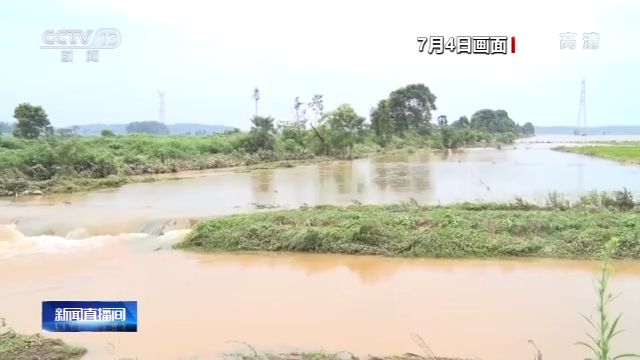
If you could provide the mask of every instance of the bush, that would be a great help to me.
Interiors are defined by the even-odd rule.
[[[10,137],[0,136],[0,148],[11,149],[15,150],[16,149],[21,149],[25,147],[25,142],[27,141],[23,140],[19,139],[20,138]]]
[[[0,189],[12,193],[20,193],[28,189],[29,183],[25,179],[20,178],[16,179],[0,179]]]
[[[303,148],[293,139],[285,139],[282,143],[282,150],[290,152],[302,152]]]
[[[516,134],[509,132],[507,133],[500,133],[496,135],[496,141],[500,143],[511,144],[515,141],[516,137]]]
[[[545,204],[547,208],[562,210],[568,210],[571,206],[570,202],[564,198],[564,195],[556,191],[554,191],[549,193]]]
[[[625,210],[629,210],[635,208],[635,203],[632,194],[624,187],[623,190],[614,192],[615,200],[615,205],[618,209]]]

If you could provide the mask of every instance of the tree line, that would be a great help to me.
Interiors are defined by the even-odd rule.
[[[483,141],[495,140],[510,142],[517,137],[534,135],[535,130],[532,124],[528,122],[521,126],[511,119],[505,110],[480,109],[469,118],[463,116],[449,124],[447,117],[441,114],[433,123],[432,112],[436,110],[436,97],[425,84],[411,84],[393,91],[371,109],[368,122],[350,104],[343,104],[328,112],[324,111],[323,95],[315,94],[307,103],[298,96],[293,101],[294,119],[277,122],[272,116],[259,116],[258,109],[260,91],[255,87],[252,98],[255,102],[255,115],[250,119],[251,126],[245,146],[245,151],[274,150],[277,136],[281,139],[285,151],[296,151],[327,155],[352,156],[356,144],[371,140],[382,147],[409,137],[425,138],[433,147],[454,148]],[[0,132],[12,132],[15,137],[27,139],[36,139],[42,136],[75,135],[74,127],[54,130],[44,109],[27,103],[17,105],[14,112],[15,124],[0,123]],[[128,134],[138,133],[160,135],[169,135],[169,127],[158,121],[131,122],[126,128]],[[104,129],[101,136],[115,136],[110,130]]]
[[[480,109],[471,116],[471,121],[464,115],[449,125],[446,115],[439,116],[436,124],[432,123],[432,111],[437,110],[435,103],[437,98],[425,84],[411,84],[391,92],[387,98],[381,100],[370,110],[369,123],[348,104],[343,104],[324,114],[323,95],[315,94],[308,103],[301,101],[299,96],[294,99],[293,107],[295,114],[294,120],[275,125],[275,118],[258,116],[259,89],[255,88],[253,98],[256,103],[256,115],[251,119],[252,150],[265,149],[273,149],[274,137],[281,136],[288,150],[309,150],[318,154],[328,154],[352,155],[354,146],[370,137],[381,147],[385,147],[392,141],[416,135],[429,140],[432,146],[443,148],[454,148],[483,141],[497,140],[510,143],[517,137],[534,135],[536,128],[529,122],[521,126],[511,119],[505,110]]]

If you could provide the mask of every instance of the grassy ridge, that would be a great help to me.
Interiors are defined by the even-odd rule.
[[[637,208],[625,211],[603,206],[574,206],[561,210],[518,202],[511,204],[467,204],[439,207],[433,207],[410,204],[387,206],[352,206],[348,207],[320,206],[290,210],[228,216],[201,222],[176,248],[212,251],[297,251],[323,253],[366,254],[407,257],[505,257],[596,258],[601,254],[607,241],[614,237],[620,238],[620,245],[616,252],[616,257],[640,258],[640,213]]]
[[[0,334],[0,360],[69,360],[80,359],[86,354],[87,350],[83,348],[71,346],[58,339],[53,339],[44,337],[38,334],[34,335],[24,335],[15,333],[12,329]]]
[[[556,150],[599,157],[602,158],[628,162],[640,164],[640,144],[631,142],[633,143],[622,145],[613,145],[581,146],[564,146],[553,148]]]

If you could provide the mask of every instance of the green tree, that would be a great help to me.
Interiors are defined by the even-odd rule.
[[[289,151],[293,151],[302,150],[306,148],[307,131],[304,126],[304,122],[300,121],[293,121],[289,122],[281,123],[279,126],[282,139],[285,144],[285,150]]]
[[[273,133],[275,132],[274,119],[271,117],[254,116],[251,120],[252,124],[251,131],[250,129],[249,146],[251,151],[256,151],[260,149],[269,150],[274,150],[275,140]]]
[[[281,134],[281,138],[284,144],[285,150],[290,151],[295,151],[303,149],[306,147],[307,134],[306,127],[307,119],[306,115],[307,111],[307,106],[300,99],[300,97],[295,97],[294,102],[293,109],[295,113],[295,119],[292,121],[282,122],[277,126]],[[312,106],[310,102],[308,106]]]
[[[326,114],[326,121],[329,126],[329,136],[332,147],[337,150],[343,151],[348,148],[348,155],[352,156],[354,144],[362,138],[364,134],[364,126],[365,118],[358,115],[354,109],[349,104],[343,104],[334,110]]]
[[[492,133],[503,133],[510,132],[515,134],[519,133],[518,125],[510,118],[505,110],[499,110],[483,109],[477,111],[471,116],[470,127],[474,129],[483,130]]]
[[[535,129],[532,123],[528,122],[527,122],[522,126],[521,130],[522,134],[526,136],[530,136],[535,135]]]
[[[387,100],[384,99],[379,101],[376,107],[372,109],[370,115],[371,123],[371,127],[376,135],[376,139],[379,145],[385,147],[389,142],[393,134],[393,128],[391,116]]]
[[[100,134],[101,134],[102,137],[111,137],[115,136],[115,135],[113,131],[109,129],[103,129]]]
[[[519,126],[509,117],[508,113],[504,110],[495,110],[495,114],[500,128],[499,131],[502,132],[510,132],[518,135],[519,130]]]
[[[496,126],[497,128],[495,112],[490,109],[483,109],[477,111],[472,115],[470,123],[470,127],[474,129],[487,130],[485,131],[495,132]]]
[[[319,94],[314,94],[311,101],[307,105],[311,110],[313,117],[312,121],[308,122],[313,132],[314,136],[319,142],[318,146],[316,146],[317,150],[321,153],[328,153],[329,149],[327,142],[323,133],[325,133],[327,129],[319,129],[323,127],[324,113],[324,108],[323,95]],[[296,114],[298,114],[298,110],[296,106],[293,107],[296,108]],[[297,97],[295,106],[299,100]]]
[[[41,106],[34,106],[28,103],[21,103],[14,109],[14,117],[17,121],[14,130],[14,136],[29,139],[35,139],[45,133],[52,133],[53,131],[46,113]]]
[[[469,119],[465,116],[461,116],[460,118],[452,123],[452,126],[455,128],[468,128],[469,126]]]
[[[449,126],[445,124],[440,126],[440,131],[442,135],[442,145],[446,148],[448,149],[457,147],[454,143],[454,131]]]
[[[156,121],[140,121],[129,123],[126,127],[126,132],[129,134],[135,133],[139,133],[159,135],[168,135],[170,132],[169,128],[164,124],[160,122]]]
[[[428,133],[431,128],[431,110],[437,110],[435,105],[436,97],[425,84],[411,84],[393,91],[388,98],[388,104],[392,120],[395,133],[402,134],[408,131],[416,131],[420,133]]]

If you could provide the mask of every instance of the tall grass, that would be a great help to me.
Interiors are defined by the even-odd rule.
[[[619,245],[619,239],[614,238],[606,244],[604,255],[604,259],[600,275],[596,282],[597,304],[597,317],[595,320],[589,317],[582,315],[593,329],[594,334],[587,334],[588,340],[575,343],[592,350],[594,357],[590,360],[613,360],[627,358],[640,358],[640,354],[629,353],[617,355],[612,355],[612,340],[622,331],[619,327],[619,322],[622,316],[621,312],[614,319],[610,316],[609,305],[616,297],[611,294],[608,289],[609,281],[611,275],[610,262],[616,252]]]

